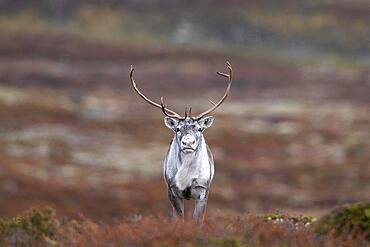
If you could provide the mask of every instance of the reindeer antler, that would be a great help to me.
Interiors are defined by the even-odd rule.
[[[188,109],[186,106],[185,110],[185,116],[183,117],[174,111],[168,108],[167,107],[164,103],[163,97],[161,97],[160,102],[160,104],[155,102],[147,97],[138,89],[134,79],[133,76],[134,69],[132,65],[131,66],[130,73],[130,77],[131,83],[134,89],[138,94],[141,98],[142,98],[148,103],[156,107],[161,109],[162,111],[166,116],[175,118],[180,119],[184,119],[188,117],[189,117],[195,120],[198,120],[214,111],[216,109],[224,102],[228,95],[231,87],[232,81],[232,68],[229,62],[227,62],[227,67],[229,71],[229,74],[228,74],[221,72],[217,72],[218,75],[225,77],[229,79],[229,83],[223,96],[217,103],[212,102],[214,101],[209,100],[212,104],[214,106],[195,117],[191,117],[191,112],[192,108],[190,107],[188,112]]]
[[[181,115],[180,115],[174,111],[166,107],[163,103],[163,97],[161,97],[161,104],[159,104],[155,102],[147,97],[138,89],[135,81],[133,77],[134,68],[131,64],[130,73],[130,77],[131,83],[134,89],[138,94],[143,99],[150,104],[158,108],[162,109],[163,113],[167,116],[176,118],[181,119],[182,119]]]
[[[229,83],[223,96],[217,103],[212,102],[214,101],[208,100],[214,105],[211,108],[203,112],[194,118],[194,119],[198,119],[197,120],[209,114],[219,107],[225,100],[227,97],[229,93],[231,87],[232,81],[232,68],[229,62],[226,62],[228,70],[229,70],[229,74],[228,74],[221,72],[217,72],[218,75],[225,77],[229,79]]]

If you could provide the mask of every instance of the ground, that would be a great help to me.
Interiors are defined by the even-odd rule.
[[[369,142],[370,115],[368,99],[370,71],[365,67],[336,68],[328,66],[272,62],[209,51],[179,50],[172,48],[153,49],[86,40],[72,35],[41,34],[19,34],[0,38],[0,77],[1,81],[0,100],[0,163],[0,192],[2,196],[1,216],[11,216],[33,206],[51,205],[62,216],[73,217],[81,213],[95,220],[111,220],[124,215],[157,213],[168,214],[170,209],[162,176],[162,161],[173,134],[164,126],[161,112],[143,102],[130,87],[128,76],[130,64],[135,64],[137,83],[144,92],[155,100],[164,95],[168,104],[180,112],[186,106],[192,106],[196,114],[210,106],[207,97],[215,100],[222,95],[226,82],[214,73],[225,69],[225,56],[230,58],[235,75],[230,97],[215,114],[215,123],[205,134],[215,158],[216,174],[211,190],[208,212],[246,213],[277,212],[304,214],[318,216],[343,203],[366,200],[370,189]]]

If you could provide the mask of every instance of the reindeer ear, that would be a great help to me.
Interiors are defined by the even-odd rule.
[[[167,117],[168,116],[164,117],[164,122],[167,127],[173,130],[178,126],[179,122],[179,120],[175,118]]]
[[[213,124],[214,118],[213,116],[208,116],[203,118],[199,120],[198,121],[198,122],[201,127],[201,128],[205,129],[210,127]]]

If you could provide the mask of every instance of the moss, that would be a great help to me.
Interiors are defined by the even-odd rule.
[[[286,215],[277,213],[266,213],[268,214],[264,214],[257,216],[260,218],[264,221],[268,221],[273,220],[273,221],[283,219],[287,216]]]
[[[0,219],[0,244],[6,243],[10,245],[14,243],[20,244],[21,243],[26,243],[35,242],[45,240],[51,243],[56,231],[56,225],[57,223],[54,217],[56,212],[50,207],[45,208],[40,210],[34,209],[27,211],[8,220]]]
[[[353,204],[349,204],[336,209],[327,215],[320,218],[316,225],[315,230],[317,233],[321,235],[330,233],[334,233],[337,237],[346,237],[350,236],[353,237],[359,237],[363,236],[370,241],[370,202],[360,202]]]
[[[309,216],[292,216],[276,213],[268,213],[270,214],[265,214],[257,216],[260,218],[264,221],[267,222],[267,221],[282,222],[288,222],[296,224],[302,223],[303,224],[309,224],[315,222],[317,219],[315,217]]]

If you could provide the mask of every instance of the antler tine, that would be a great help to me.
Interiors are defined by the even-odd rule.
[[[189,108],[185,107],[185,114],[184,118],[185,120],[188,116],[188,109]]]
[[[176,118],[180,119],[182,118],[179,114],[172,110],[167,108],[162,104],[159,104],[151,100],[147,97],[138,89],[135,81],[133,77],[134,69],[134,68],[131,64],[130,73],[130,77],[131,83],[134,89],[138,95],[142,98],[148,103],[158,108],[162,109],[163,113],[167,116]]]
[[[188,113],[190,114],[188,114],[191,119],[192,107],[191,108],[190,106],[189,111]]]
[[[165,105],[164,102],[163,95],[160,99],[161,103],[160,105],[161,109],[165,116],[171,117],[179,119],[183,118],[177,114],[176,115],[172,114],[170,114],[169,115],[168,110]]]
[[[229,62],[226,62],[228,70],[229,70],[229,74],[224,73],[220,72],[217,72],[218,75],[225,77],[229,79],[229,82],[225,92],[222,98],[216,103],[210,101],[213,105],[213,107],[212,107],[206,111],[205,111],[197,116],[195,119],[199,119],[207,115],[212,112],[216,109],[224,102],[228,95],[229,94],[232,82],[232,68]]]
[[[213,100],[208,99],[208,100],[212,105],[216,105],[217,104],[212,101]]]

